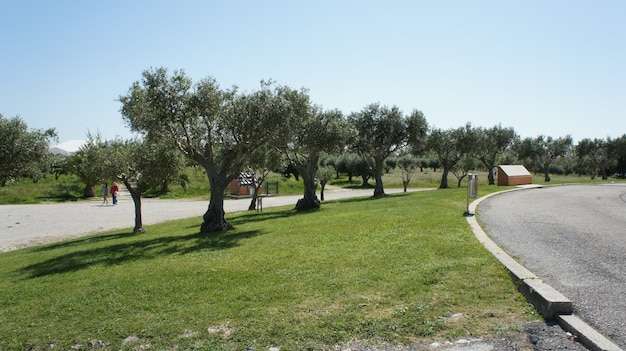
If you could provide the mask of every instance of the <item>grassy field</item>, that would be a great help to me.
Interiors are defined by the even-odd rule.
[[[506,271],[475,239],[462,215],[466,204],[466,189],[448,189],[390,196],[380,199],[355,199],[323,204],[321,211],[297,213],[290,208],[272,208],[260,213],[241,213],[229,216],[236,229],[210,236],[198,234],[199,218],[150,226],[146,234],[132,235],[130,229],[102,234],[50,245],[0,254],[0,350],[93,349],[103,345],[110,350],[183,349],[206,350],[243,350],[250,346],[259,351],[278,346],[282,351],[331,349],[334,345],[356,339],[377,342],[401,343],[470,336],[494,336],[519,329],[522,322],[539,317],[515,289]],[[481,195],[496,188],[482,187]]]
[[[77,201],[81,199],[83,194],[84,186],[76,176],[63,175],[57,180],[54,176],[50,175],[36,183],[29,179],[22,179],[17,182],[8,184],[4,187],[0,187],[0,205],[9,204],[31,204],[49,202]]]

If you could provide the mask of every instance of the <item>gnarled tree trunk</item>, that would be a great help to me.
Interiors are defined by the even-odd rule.
[[[299,199],[296,205],[296,210],[301,211],[315,209],[319,209],[321,205],[320,201],[315,194],[316,186],[315,174],[317,169],[317,158],[312,159],[314,160],[309,159],[307,163],[301,167],[299,167],[300,174],[302,178],[304,187],[304,197],[301,199]]]
[[[385,196],[384,188],[383,183],[382,177],[383,173],[383,167],[382,162],[383,164],[384,160],[381,162],[377,162],[376,167],[374,171],[375,183],[374,195],[373,196],[377,198]]]
[[[203,216],[204,221],[201,226],[201,233],[209,233],[226,230],[233,228],[232,224],[225,219],[224,202],[224,192],[226,188],[228,180],[226,176],[219,174],[211,174],[209,178],[211,186],[211,192],[209,205],[207,210]],[[210,173],[208,169],[206,173]]]
[[[84,189],[83,194],[84,197],[86,198],[95,197],[95,185],[89,184],[87,184]]]
[[[448,184],[448,180],[449,168],[444,166],[443,168],[441,181],[440,184],[439,188],[442,189],[449,188]]]

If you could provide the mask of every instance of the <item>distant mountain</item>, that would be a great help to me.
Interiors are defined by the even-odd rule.
[[[69,140],[50,147],[49,151],[54,154],[58,154],[68,156],[74,153],[79,150],[82,146],[86,144],[86,140]]]

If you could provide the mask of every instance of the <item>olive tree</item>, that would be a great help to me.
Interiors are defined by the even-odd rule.
[[[405,117],[400,109],[395,106],[390,108],[376,103],[367,106],[359,112],[351,114],[349,118],[357,133],[353,148],[362,158],[367,163],[376,182],[374,193],[374,197],[380,197],[385,195],[382,177],[386,159],[410,143],[415,143],[425,135],[428,127],[426,120],[422,112],[415,109],[409,117]]]
[[[468,124],[464,127],[444,130],[440,129],[435,129],[430,132],[427,143],[427,148],[436,155],[440,165],[443,169],[439,188],[448,188],[448,173],[454,169],[464,156],[471,154],[472,148],[471,124]]]
[[[88,131],[86,143],[81,146],[78,151],[67,158],[65,165],[67,172],[78,176],[85,185],[83,196],[86,198],[95,196],[95,186],[108,178],[106,174],[111,170],[113,160],[110,156],[107,143],[100,134],[93,134]]]
[[[349,125],[340,110],[329,110],[325,111],[320,107],[311,104],[305,90],[297,91],[289,89],[284,89],[281,94],[287,100],[293,108],[284,123],[286,128],[283,132],[286,137],[283,150],[288,162],[294,166],[302,178],[304,189],[303,198],[297,201],[296,210],[300,211],[320,208],[321,203],[315,194],[316,186],[316,173],[318,169],[320,157],[324,153],[332,154],[342,150],[350,137],[350,130]]]
[[[396,158],[396,167],[400,169],[404,192],[406,192],[409,184],[414,174],[420,166],[421,160],[417,157],[411,154],[405,154]]]
[[[145,233],[142,220],[142,195],[148,190],[155,187],[162,188],[164,183],[170,179],[177,178],[185,166],[184,161],[180,156],[180,151],[172,146],[167,140],[156,141],[147,139],[139,140],[115,141],[107,146],[105,152],[112,161],[107,170],[106,177],[120,180],[129,192],[134,203],[135,215],[135,225],[132,233]]]
[[[463,179],[468,176],[470,170],[476,169],[476,163],[477,163],[475,158],[468,155],[464,155],[455,165],[451,170],[453,174],[457,179],[457,187],[460,188],[462,183]]]
[[[527,137],[517,143],[514,147],[517,153],[519,159],[527,160],[525,162],[530,162],[535,166],[541,169],[544,174],[544,179],[547,183],[551,180],[549,174],[549,167],[557,158],[565,156],[572,147],[572,137],[569,135],[555,139],[550,136],[546,137],[542,135],[535,138]]]
[[[606,140],[594,138],[593,140],[588,138],[583,139],[576,145],[575,150],[579,165],[594,179],[597,174],[600,174],[603,180],[608,179],[607,170],[616,166],[619,160],[619,155],[617,145],[617,139],[611,139],[609,136]]]
[[[171,74],[164,67],[144,71],[141,80],[134,83],[126,94],[119,97],[122,115],[133,131],[140,132],[148,138],[165,138],[170,140],[188,157],[204,168],[208,176],[211,188],[210,201],[200,229],[203,234],[232,228],[232,224],[225,219],[224,204],[224,192],[230,181],[236,178],[244,168],[246,157],[260,146],[272,141],[280,130],[273,127],[281,124],[287,107],[281,98],[276,95],[271,83],[262,82],[260,90],[250,94],[238,93],[236,86],[226,91],[220,87],[214,78],[210,77],[203,79],[194,85],[191,79],[178,69]]]
[[[53,128],[45,130],[37,129],[29,129],[27,124],[18,116],[11,118],[4,118],[0,113],[0,186],[5,187],[8,181],[16,180],[28,173],[39,163],[46,158],[48,154],[49,142],[57,137],[55,130]]]
[[[325,188],[327,183],[334,178],[336,172],[333,166],[329,165],[324,165],[318,167],[316,174],[316,178],[319,180],[321,189],[320,190],[320,200],[324,202],[324,194]]]
[[[353,183],[353,177],[361,177],[361,188],[366,188],[370,186],[368,182],[372,175],[367,163],[361,158],[358,154],[350,152],[344,152],[335,160],[334,167],[338,173],[342,173],[347,175],[349,183]]]
[[[286,161],[281,152],[275,147],[275,146],[267,144],[259,147],[250,154],[246,163],[246,168],[253,176],[253,183],[252,185],[254,190],[248,210],[252,211],[257,209],[256,206],[260,190],[267,177],[273,170],[280,169],[285,166]]]
[[[480,127],[475,129],[473,135],[475,138],[474,142],[475,146],[474,152],[476,157],[488,170],[488,184],[491,185],[495,184],[494,174],[493,171],[499,156],[513,144],[517,138],[517,136],[513,128],[504,128],[500,125],[497,125],[491,128],[484,128]]]

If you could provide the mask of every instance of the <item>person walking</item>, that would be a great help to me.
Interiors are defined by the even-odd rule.
[[[108,188],[108,183],[104,182],[106,183],[103,183],[102,188],[103,201],[102,205],[104,206],[104,205],[109,203],[108,200],[109,189]]]
[[[117,195],[119,191],[119,187],[117,183],[115,182],[113,182],[111,186],[110,191],[112,198],[113,205],[116,205],[117,203]]]

